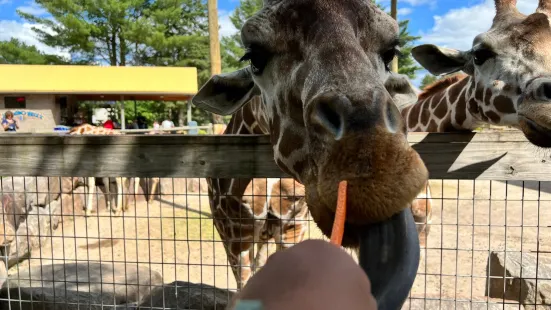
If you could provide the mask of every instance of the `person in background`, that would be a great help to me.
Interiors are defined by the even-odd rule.
[[[136,119],[134,119],[131,125],[132,126],[128,128],[130,129],[140,129],[139,127],[138,120]]]
[[[108,118],[108,120],[103,123],[103,127],[106,128],[110,129],[114,129],[114,122],[110,119],[112,118]]]
[[[160,127],[160,125],[158,121],[156,119],[153,124],[153,128],[155,129],[159,129]]]
[[[14,118],[13,112],[9,111],[8,110],[5,114],[4,118],[2,121],[2,126],[5,132],[6,131],[13,132],[17,131],[18,128],[19,130],[19,125],[17,120],[15,119]]]
[[[166,129],[169,129],[174,127],[174,123],[170,120],[167,118],[162,122],[161,126]]]
[[[146,129],[148,128],[147,124],[147,120],[143,115],[139,114],[137,118],[138,129]]]

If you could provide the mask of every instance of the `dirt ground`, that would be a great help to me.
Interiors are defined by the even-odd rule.
[[[540,257],[551,255],[543,252],[551,251],[551,183],[539,182],[455,181],[432,180],[431,185],[433,199],[433,220],[427,243],[427,249],[423,250],[418,276],[411,294],[416,298],[431,298],[447,300],[484,301],[486,266],[490,250],[536,252],[539,244]],[[235,288],[235,280],[227,262],[225,252],[211,219],[207,193],[186,195],[166,195],[149,204],[140,200],[122,217],[111,216],[104,208],[89,218],[77,217],[58,228],[50,242],[34,253],[32,258],[20,265],[35,265],[66,262],[83,261],[134,263],[146,266],[162,274],[165,284],[176,280],[205,283],[222,288]],[[312,221],[306,238],[321,238],[321,234]],[[13,267],[10,273],[18,272]]]

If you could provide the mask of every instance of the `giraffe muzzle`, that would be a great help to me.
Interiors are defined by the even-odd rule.
[[[372,287],[372,293],[376,300],[379,310],[400,310],[407,298],[415,280],[420,260],[420,246],[415,223],[410,208],[406,208],[387,221],[366,226],[360,231],[359,260],[360,265],[370,279]]]

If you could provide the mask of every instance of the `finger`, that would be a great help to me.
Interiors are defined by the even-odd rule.
[[[268,258],[265,266],[251,278],[245,287],[237,298],[248,300],[261,300],[264,310],[273,309],[336,309],[340,308],[353,310],[358,309],[376,309],[376,303],[371,293],[371,288],[369,280],[363,271],[345,251],[325,241],[319,240],[306,240],[286,250],[276,253]]]

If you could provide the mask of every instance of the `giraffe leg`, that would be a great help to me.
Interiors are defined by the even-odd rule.
[[[123,178],[121,177],[116,177],[115,180],[116,180],[117,192],[117,199],[116,206],[114,210],[114,212],[116,216],[120,215],[121,209],[122,209],[123,199]]]
[[[238,291],[242,289],[250,278],[251,276],[250,255],[249,253],[253,244],[250,242],[243,242],[238,240],[234,244],[229,241],[224,241],[225,247],[227,254],[228,261],[230,265],[235,278]]]
[[[103,177],[102,180],[104,184],[105,188],[105,202],[107,211],[110,211],[111,209],[111,201],[110,182],[110,178],[106,177]]]
[[[419,236],[420,246],[425,248],[428,235],[430,229],[430,225],[432,222],[432,200],[429,182],[427,181],[424,192],[419,193],[415,200],[413,201],[411,206],[414,219],[416,223],[417,229]]]
[[[151,178],[151,190],[148,194],[148,200],[149,202],[153,201],[154,198],[156,194],[158,183],[159,185],[160,179],[161,178]]]
[[[85,210],[85,216],[90,216],[92,212],[93,194],[94,196],[96,184],[95,183],[95,177],[88,177],[87,180],[88,185],[87,186],[88,192],[87,190],[86,197],[87,197],[86,201]]]
[[[257,265],[257,261],[256,256],[258,256],[258,252],[255,256],[255,243],[257,246],[258,251],[262,250],[266,243],[266,241],[262,236],[262,228],[263,230],[265,224],[265,220],[263,219],[261,220],[257,220],[255,221],[255,225],[253,239],[253,244],[250,248],[249,253],[249,260],[251,267],[251,272],[254,274],[259,266]]]
[[[253,270],[254,274],[257,270],[265,265],[268,255],[269,245],[269,241],[271,240],[262,240],[258,243],[258,247],[257,251],[256,256],[254,259]]]
[[[140,178],[138,177],[134,178],[133,177],[134,187],[134,201],[136,201],[138,196],[140,185]]]
[[[139,182],[139,178],[135,178],[131,177],[129,178],[125,178],[123,179],[124,183],[123,182],[124,185],[128,184],[128,188],[127,193],[130,195],[131,191],[134,198],[134,202],[136,201],[137,193],[138,195]],[[128,194],[123,200],[123,211],[125,212],[129,210],[129,204],[130,206]],[[129,189],[132,188],[132,191]]]

